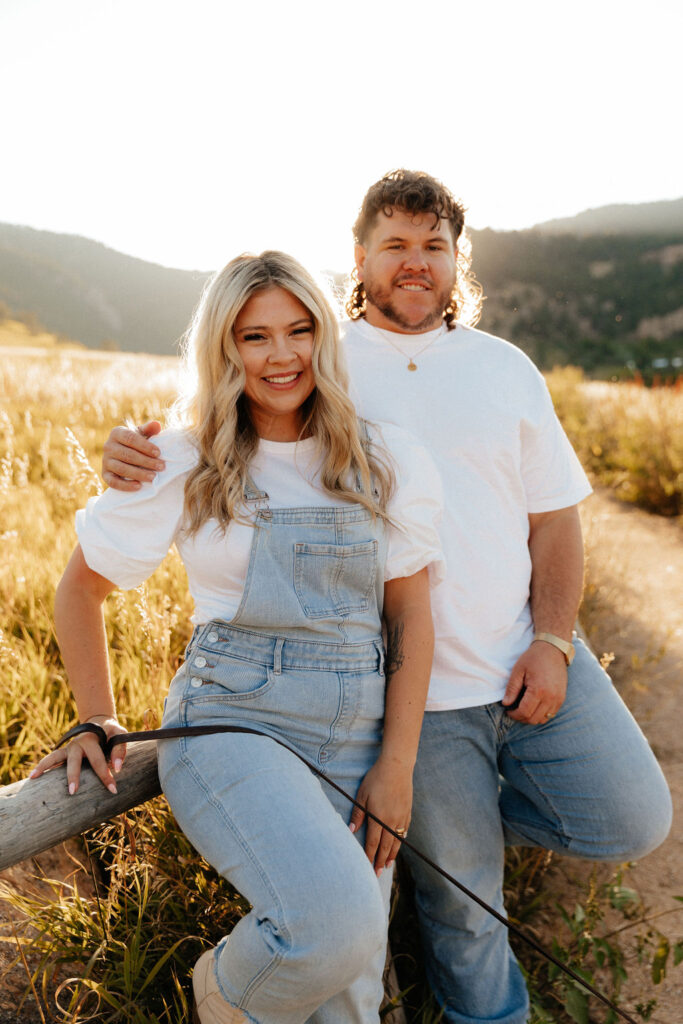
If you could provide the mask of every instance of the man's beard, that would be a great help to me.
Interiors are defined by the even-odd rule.
[[[380,288],[375,289],[373,282],[366,279],[363,283],[366,301],[376,307],[386,319],[395,324],[408,333],[419,333],[438,327],[442,321],[444,312],[450,301],[452,289],[444,289],[439,293],[433,293],[433,302],[432,309],[417,323],[407,319],[393,304],[388,290]]]

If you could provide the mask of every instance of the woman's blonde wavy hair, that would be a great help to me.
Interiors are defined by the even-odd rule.
[[[338,320],[322,289],[298,262],[283,252],[267,251],[259,255],[243,254],[232,260],[207,283],[184,342],[185,387],[174,408],[174,420],[186,428],[198,451],[198,463],[185,482],[184,522],[187,532],[194,535],[207,520],[215,518],[224,529],[244,511],[245,487],[258,440],[244,392],[245,372],[233,335],[234,322],[248,298],[260,291],[277,286],[289,292],[305,306],[315,323],[312,363],[316,387],[304,404],[300,437],[315,437],[321,458],[321,483],[330,496],[363,504],[374,516],[387,519],[386,506],[396,481],[388,455],[360,437],[357,415],[348,393],[348,377],[340,340]],[[354,488],[358,479],[362,490]]]

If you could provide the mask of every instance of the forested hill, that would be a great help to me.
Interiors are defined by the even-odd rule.
[[[49,330],[81,342],[90,347],[167,354],[175,352],[178,340],[184,332],[208,274],[168,268],[125,255],[87,238],[36,230],[28,227],[0,224],[0,299],[13,313],[30,313]]]
[[[547,235],[532,230],[521,232],[473,232],[474,270],[487,295],[480,327],[517,343],[544,368],[571,362],[590,371],[607,371],[631,364],[646,372],[655,360],[660,367],[683,356],[683,232],[668,235]]]
[[[613,232],[586,235],[547,225],[521,232],[473,231],[474,268],[487,297],[480,327],[520,344],[543,368],[568,362],[584,366],[590,372],[608,374],[628,365],[648,372],[654,360],[664,373],[676,372],[683,353],[683,228],[672,214],[672,203],[627,208],[631,223],[638,219],[634,211],[663,206],[669,210],[664,229],[658,216],[652,216],[648,233]],[[166,268],[124,255],[89,239],[0,224],[0,300],[10,312],[27,314],[27,320],[91,346],[158,353],[174,353],[208,274]]]

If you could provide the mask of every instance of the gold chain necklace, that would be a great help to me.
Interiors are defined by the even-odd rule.
[[[398,352],[406,359],[408,359],[407,370],[414,373],[418,368],[414,360],[424,352],[441,337],[444,331],[442,326],[437,334],[421,348],[410,357],[397,344],[387,337],[385,333],[376,328],[377,332],[386,341]]]

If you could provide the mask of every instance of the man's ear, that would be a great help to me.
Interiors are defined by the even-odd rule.
[[[356,275],[359,282],[362,282],[363,278],[363,271],[366,255],[365,248],[360,243],[356,243],[354,247],[354,255],[356,271]]]

